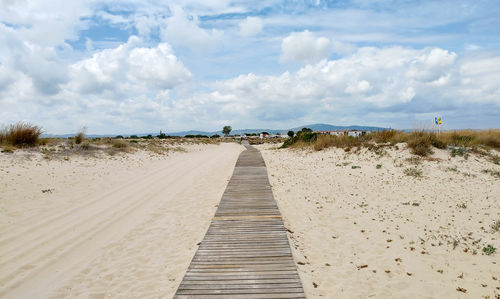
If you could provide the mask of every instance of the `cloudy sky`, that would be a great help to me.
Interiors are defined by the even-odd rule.
[[[414,1],[372,0],[330,1],[243,1],[217,0],[164,2],[137,0],[119,1],[69,0],[0,0],[0,126],[22,120],[41,125],[47,133],[71,133],[86,125],[91,134],[109,134],[189,130],[217,130],[228,124],[235,128],[286,128],[319,122],[340,125],[373,125],[403,129],[429,125],[435,116],[442,116],[446,128],[500,128],[500,1]]]

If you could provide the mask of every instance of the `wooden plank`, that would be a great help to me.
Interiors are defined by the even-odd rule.
[[[250,275],[242,276],[244,275],[232,276],[206,276],[208,275],[202,276],[192,276],[194,275],[186,276],[184,277],[183,281],[187,280],[208,281],[213,281],[217,280],[221,281],[240,280],[252,280],[261,279],[265,280],[282,279],[299,279],[298,275],[281,275],[276,274],[272,275]]]
[[[287,288],[273,288],[251,289],[226,289],[224,288],[216,289],[190,290],[178,289],[177,294],[196,295],[204,295],[227,294],[263,294],[286,293],[303,293],[302,287],[291,287]]]
[[[222,282],[219,280],[187,280],[183,281],[181,285],[183,284],[186,285],[207,285],[214,284],[218,285],[222,283],[227,284],[258,284],[267,283],[273,285],[273,284],[288,283],[300,283],[300,279],[293,278],[290,278],[286,279],[256,279],[252,280],[248,279],[244,280],[225,280]]]
[[[292,258],[290,246],[280,212],[273,196],[264,161],[259,151],[245,143],[246,150],[240,154],[232,176],[222,197],[210,226],[173,298],[305,298],[295,263]]]
[[[292,288],[301,288],[300,282],[298,283],[289,283],[271,284],[267,283],[255,284],[257,283],[251,284],[235,284],[227,285],[223,283],[215,284],[181,284],[179,289],[184,290],[217,290],[222,288],[226,290],[230,290],[235,289],[235,290],[254,289],[264,289],[271,288],[275,289]]]
[[[198,298],[215,299],[225,298],[236,299],[252,299],[257,298],[261,299],[272,298],[276,299],[281,298],[306,298],[304,294],[296,293],[284,293],[280,294],[229,294],[207,295],[202,296],[194,295],[176,295],[175,298],[184,299],[194,299]]]

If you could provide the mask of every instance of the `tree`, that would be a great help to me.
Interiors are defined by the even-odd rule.
[[[160,130],[160,134],[156,136],[160,139],[166,139],[167,137],[167,135]]]
[[[293,133],[295,132],[291,130],[290,131],[289,130],[287,134],[290,138],[293,137],[295,133]]]
[[[230,126],[224,126],[222,132],[225,136],[228,136],[231,131],[232,131],[232,127]]]

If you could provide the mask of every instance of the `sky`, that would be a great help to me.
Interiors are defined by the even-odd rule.
[[[49,134],[74,133],[85,126],[90,134],[124,134],[191,130],[216,131],[228,124],[237,129],[250,128],[284,129],[314,123],[326,123],[336,125],[368,125],[405,129],[429,127],[437,115],[443,119],[443,129],[479,129],[500,128],[500,1],[415,1],[405,0],[295,1],[264,0],[259,1],[205,0],[155,1],[133,0],[122,1],[76,0],[0,0],[0,125],[26,121],[40,126]]]

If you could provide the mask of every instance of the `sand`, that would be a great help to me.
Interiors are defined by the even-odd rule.
[[[486,169],[500,171],[500,166],[472,154],[468,158],[451,156],[446,150],[435,150],[434,159],[417,161],[401,143],[397,148],[388,149],[381,155],[365,150],[358,153],[347,153],[341,149],[329,149],[317,152],[285,149],[277,150],[268,145],[259,146],[266,162],[274,194],[288,230],[295,261],[308,298],[500,298],[500,232],[492,229],[491,225],[500,219],[500,179],[482,171]],[[481,249],[489,244],[498,249],[493,255],[485,255]],[[422,170],[421,177],[407,176],[404,169]]]
[[[42,154],[19,150],[12,154],[0,153],[0,298],[167,298],[172,297],[210,223],[222,194],[231,175],[238,155],[244,148],[236,143],[223,143],[219,145],[196,145],[184,146],[188,152],[172,152],[167,155],[156,155],[141,151],[130,154],[118,154],[112,157],[91,157],[71,156],[68,161],[63,159],[45,160]]]

